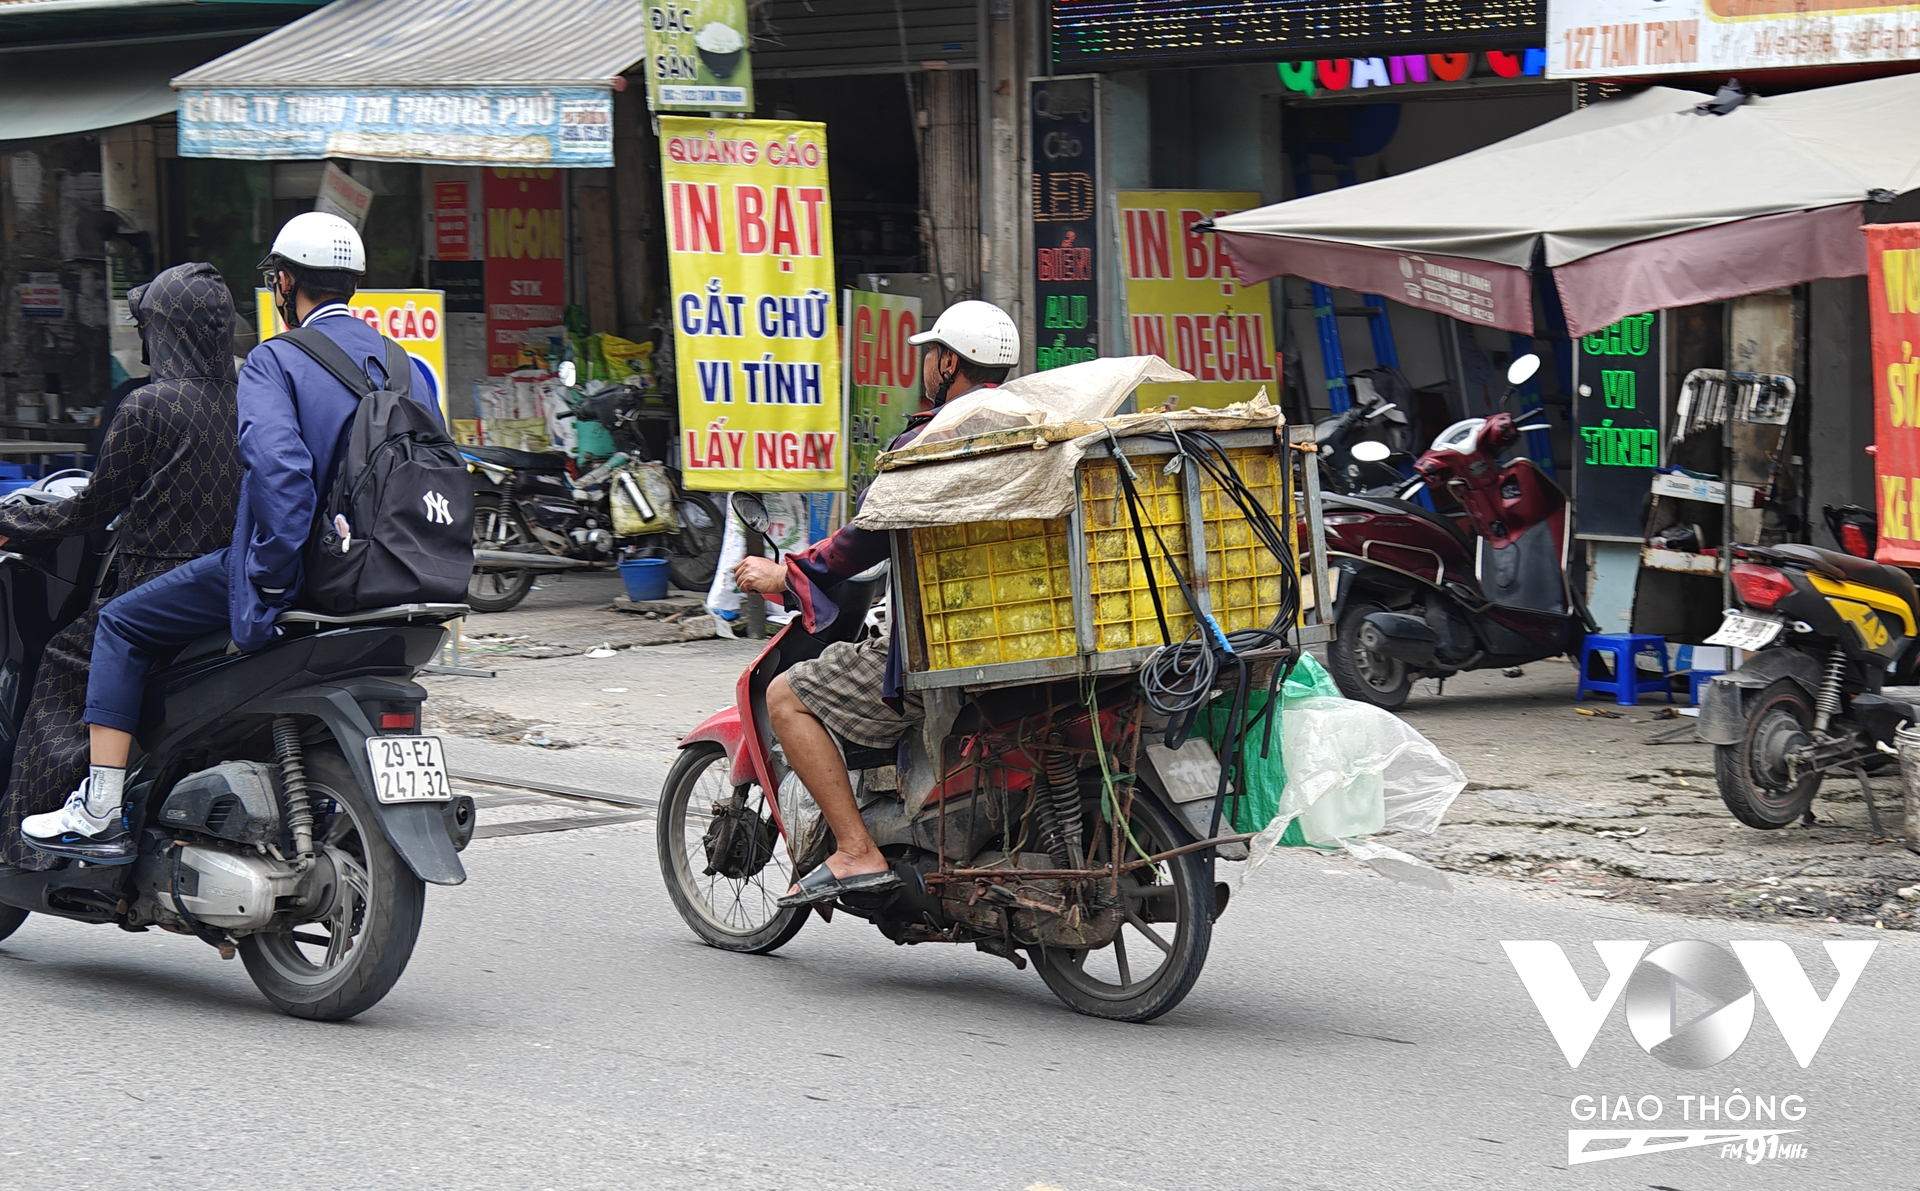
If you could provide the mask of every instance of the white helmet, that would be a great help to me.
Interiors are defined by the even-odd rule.
[[[941,313],[932,328],[909,338],[908,342],[915,345],[939,343],[971,363],[989,367],[1013,366],[1019,361],[1020,342],[1017,327],[1009,315],[991,303],[968,299],[949,307]]]
[[[309,269],[363,274],[366,269],[365,249],[359,234],[349,222],[337,215],[312,210],[295,216],[284,225],[275,238],[269,253],[258,266],[265,269],[285,264]]]

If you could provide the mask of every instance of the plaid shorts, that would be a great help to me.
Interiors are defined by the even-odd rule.
[[[829,645],[819,658],[798,663],[784,672],[790,688],[805,706],[835,735],[868,748],[889,748],[925,717],[920,692],[902,692],[902,712],[895,712],[881,697],[886,675],[889,642],[883,637],[870,637],[855,643],[840,642]]]

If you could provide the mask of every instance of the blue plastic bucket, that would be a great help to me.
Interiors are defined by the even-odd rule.
[[[669,586],[668,565],[666,559],[628,559],[620,562],[619,567],[629,598],[634,601],[660,600],[667,598]]]

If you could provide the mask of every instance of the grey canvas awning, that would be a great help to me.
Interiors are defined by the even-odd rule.
[[[1385,296],[1520,333],[1533,330],[1530,268],[1539,260],[1550,270],[1572,334],[1592,332],[1630,314],[1753,293],[1820,278],[1860,275],[1867,265],[1860,210],[1874,193],[1890,197],[1920,187],[1920,136],[1913,131],[1913,113],[1920,104],[1920,75],[1906,75],[1754,100],[1722,116],[1699,111],[1700,94],[1656,87],[1626,99],[1589,107],[1488,147],[1408,173],[1220,218],[1213,223],[1248,283],[1287,274]]]
[[[154,118],[172,112],[176,102],[168,81],[176,74],[225,53],[247,39],[228,36],[210,40],[182,40],[124,48],[109,47],[0,53],[0,142],[70,135]]]
[[[295,159],[330,156],[468,164],[603,166],[611,165],[611,94],[624,70],[644,56],[643,8],[632,0],[573,0],[559,4],[529,0],[340,0],[321,10],[172,81],[178,92],[182,156]]]

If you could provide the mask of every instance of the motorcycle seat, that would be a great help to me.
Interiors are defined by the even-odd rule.
[[[566,466],[566,455],[558,452],[530,452],[501,447],[483,446],[462,446],[458,448],[465,454],[486,462],[520,470],[553,472],[564,471]]]
[[[1771,553],[1798,562],[1837,580],[1851,581],[1891,593],[1905,600],[1910,607],[1920,607],[1920,595],[1911,576],[1904,570],[1852,555],[1801,544],[1781,544],[1769,548]]]
[[[443,622],[466,615],[470,608],[463,604],[422,603],[379,608],[343,615],[332,615],[294,608],[276,616],[276,625],[309,627],[315,630],[364,624],[423,621]],[[236,652],[230,633],[223,629],[199,637],[180,648],[168,664],[175,666],[202,659]]]
[[[1462,548],[1471,551],[1473,542],[1452,518],[1413,502],[1390,497],[1380,497],[1356,494],[1329,494],[1322,499],[1324,512],[1331,512],[1341,505],[1348,505],[1372,512],[1410,517],[1430,523],[1458,542]]]

